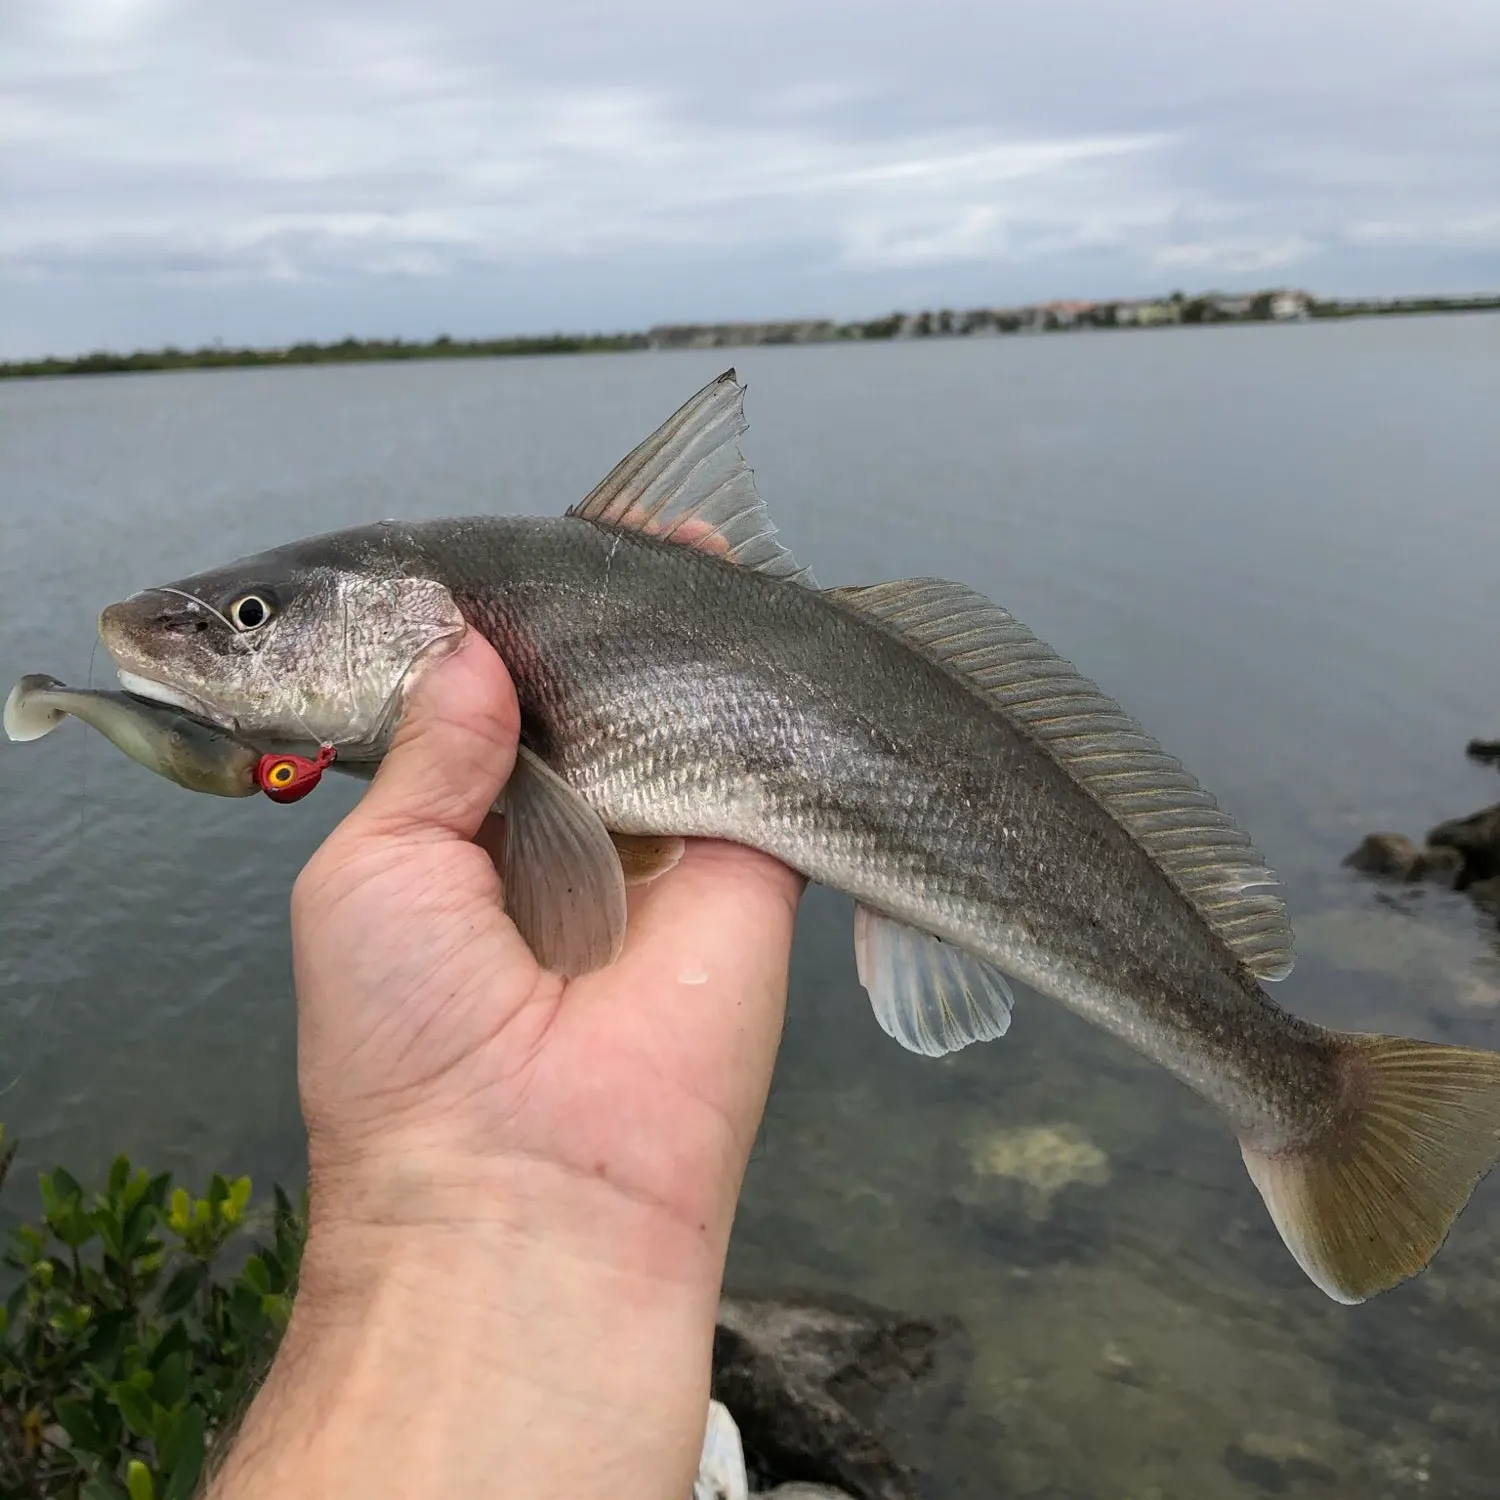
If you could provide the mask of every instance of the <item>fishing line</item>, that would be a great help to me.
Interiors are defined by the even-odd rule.
[[[322,744],[321,738],[314,734],[284,686],[280,684],[267,666],[259,661],[260,649],[247,639],[244,631],[239,630],[218,610],[206,601],[187,591],[169,586],[159,586],[156,591],[178,595],[202,607],[223,625],[236,645],[263,675],[273,694],[283,708],[287,709],[311,742],[316,745]]]
[[[63,981],[58,979],[45,993],[39,1016],[31,1019],[33,1028],[30,1054],[12,1078],[0,1090],[0,1099],[9,1094],[30,1072],[45,1048]],[[81,869],[86,834],[90,735],[80,741],[81,761],[78,796],[78,818],[72,842],[72,865]],[[92,685],[99,642],[96,636],[91,650],[85,684],[91,689]]]

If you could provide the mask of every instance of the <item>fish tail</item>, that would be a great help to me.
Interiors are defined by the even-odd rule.
[[[1476,1186],[1500,1155],[1500,1054],[1383,1035],[1330,1032],[1344,1107],[1319,1139],[1277,1151],[1266,1151],[1242,1138],[1243,1159],[1289,1250],[1310,1278],[1333,1299],[1356,1304],[1420,1272],[1435,1255]]]
[[[12,742],[26,742],[38,739],[51,732],[67,716],[63,711],[37,700],[46,692],[61,685],[56,679],[44,674],[33,674],[20,679],[5,700],[3,712],[3,730]]]

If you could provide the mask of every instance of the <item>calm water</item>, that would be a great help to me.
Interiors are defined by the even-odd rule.
[[[748,456],[789,543],[830,584],[918,572],[958,577],[995,596],[1120,697],[1245,821],[1288,885],[1301,959],[1278,998],[1319,1021],[1500,1047],[1500,962],[1494,936],[1461,898],[1430,890],[1396,897],[1341,871],[1338,859],[1370,828],[1422,831],[1500,796],[1494,772],[1464,762],[1468,736],[1499,733],[1496,565],[1500,542],[1500,318],[1434,320],[734,353],[750,387]],[[961,1313],[978,1346],[971,1390],[944,1452],[943,1494],[1099,1500],[1493,1496],[1500,1467],[1500,1179],[1486,1184],[1430,1275],[1359,1310],[1335,1307],[1305,1281],[1277,1240],[1226,1132],[1179,1087],[1041,998],[1022,993],[1010,1037],[937,1064],[905,1054],[878,1032],[854,977],[847,903],[813,891],[798,935],[789,1028],[733,1247],[735,1280],[844,1288],[896,1306]],[[385,516],[561,511],[728,358],[709,353],[156,376],[0,386],[0,686],[28,670],[87,680],[96,608],[134,589],[310,532]],[[356,793],[339,781],[296,810],[194,798],[135,768],[80,726],[41,745],[0,749],[0,1075],[23,1074],[0,1108],[23,1148],[17,1187],[54,1158],[97,1171],[119,1147],[193,1176],[228,1167],[293,1182],[301,1171],[285,904],[297,866]]]

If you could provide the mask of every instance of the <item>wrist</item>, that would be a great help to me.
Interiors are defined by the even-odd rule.
[[[547,1257],[572,1263],[580,1274],[613,1276],[680,1289],[697,1287],[717,1297],[743,1164],[731,1175],[729,1162],[708,1172],[700,1162],[657,1190],[639,1173],[623,1178],[608,1160],[592,1160],[587,1167],[518,1150],[498,1155],[408,1134],[389,1134],[374,1151],[334,1149],[314,1131],[309,1141],[311,1230],[324,1242],[366,1257],[375,1248],[392,1261],[415,1260],[443,1237],[470,1237],[489,1246],[497,1267],[526,1261],[535,1246]],[[696,1196],[687,1190],[695,1180],[704,1186]]]
[[[370,1223],[318,1212],[316,1193],[298,1298],[282,1349],[213,1494],[216,1500],[266,1493],[370,1500],[412,1493],[500,1493],[526,1500],[646,1497],[688,1492],[696,1464],[706,1408],[718,1279],[669,1280],[526,1236],[499,1215],[422,1223]]]

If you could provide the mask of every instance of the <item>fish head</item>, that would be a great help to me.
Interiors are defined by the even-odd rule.
[[[98,631],[127,691],[178,707],[257,744],[329,743],[355,757],[379,758],[398,720],[406,693],[421,669],[458,646],[466,623],[449,589],[435,578],[414,575],[390,548],[338,534],[248,557],[218,569],[143,590],[103,610]]]

